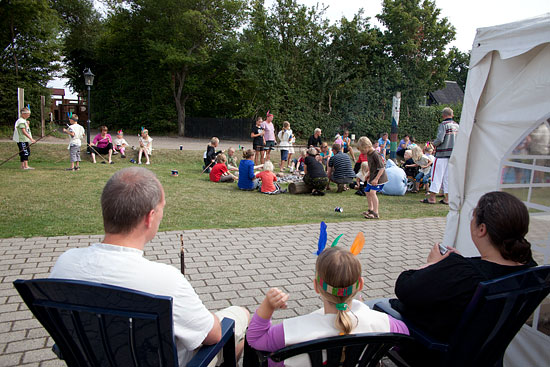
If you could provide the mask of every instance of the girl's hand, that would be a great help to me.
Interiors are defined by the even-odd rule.
[[[277,288],[271,288],[266,294],[266,300],[271,307],[275,310],[278,309],[286,309],[287,307],[287,302],[289,298],[289,295]]]

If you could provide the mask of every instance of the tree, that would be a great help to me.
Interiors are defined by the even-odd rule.
[[[446,76],[450,61],[445,55],[445,46],[454,39],[455,32],[454,28],[446,18],[439,19],[440,11],[433,0],[384,0],[382,13],[376,16],[387,29],[384,33],[386,51],[390,56],[397,71],[396,90],[401,90],[404,100],[408,102],[408,106],[416,106],[421,98],[428,92],[442,87]]]
[[[0,58],[0,114],[2,121],[12,121],[16,116],[17,96],[16,87],[25,88],[26,102],[30,102],[31,106],[39,106],[39,95],[49,95],[46,85],[52,79],[54,74],[59,68],[59,49],[58,28],[59,20],[55,11],[51,8],[48,0],[5,0],[0,3],[0,26],[4,31],[0,33],[0,45],[1,49]]]
[[[455,46],[449,50],[448,57],[450,59],[450,63],[448,71],[448,79],[456,82],[461,88],[464,92],[465,89],[469,67],[470,53],[464,53],[458,50]]]
[[[173,98],[176,106],[178,121],[178,134],[183,136],[185,128],[186,103],[199,87],[198,84],[191,85],[188,81],[192,78],[198,83],[205,78],[209,78],[213,75],[197,75],[196,72],[206,65],[215,50],[219,49],[224,40],[232,37],[242,21],[245,2],[241,0],[206,0],[202,1],[186,0],[136,0],[129,3],[136,16],[144,23],[143,30],[143,37],[148,49],[148,56],[157,61],[161,67],[170,74]]]

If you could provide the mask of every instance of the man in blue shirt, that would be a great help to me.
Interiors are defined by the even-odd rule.
[[[390,152],[390,141],[388,138],[388,133],[384,132],[381,137],[378,141],[380,149],[381,154],[384,154],[384,157],[388,155]]]

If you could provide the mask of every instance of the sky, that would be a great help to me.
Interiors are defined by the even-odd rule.
[[[517,21],[550,12],[550,0],[435,0],[436,5],[441,11],[441,17],[447,17],[449,21],[456,29],[456,40],[450,43],[450,47],[454,46],[463,52],[470,52],[477,28],[492,26]],[[334,22],[343,16],[351,20],[361,7],[364,11],[364,15],[371,18],[371,24],[380,27],[375,15],[380,13],[382,8],[382,0],[296,0],[301,4],[311,7],[317,4],[328,6],[326,17]],[[59,78],[49,82],[48,87],[63,88],[66,80]],[[266,7],[270,7],[274,0],[265,0]],[[71,92],[69,98],[77,98]],[[68,87],[65,93],[69,93]]]

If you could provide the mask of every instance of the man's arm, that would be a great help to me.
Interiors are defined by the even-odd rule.
[[[207,345],[212,345],[218,343],[221,339],[222,334],[220,321],[217,316],[213,313],[212,312],[212,316],[214,317],[214,323],[211,330],[209,332],[203,341],[202,344]]]
[[[432,145],[435,147],[439,146],[443,142],[445,135],[445,124],[441,123],[438,128],[438,131],[436,139],[432,142]]]

